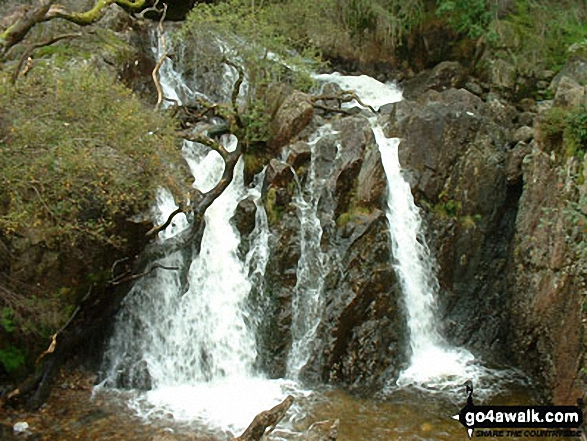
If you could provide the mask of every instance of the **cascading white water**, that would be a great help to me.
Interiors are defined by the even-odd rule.
[[[401,373],[397,381],[398,386],[412,385],[423,386],[432,390],[458,388],[465,380],[478,378],[478,368],[473,364],[474,356],[468,351],[462,348],[451,347],[440,334],[435,303],[438,290],[435,265],[422,232],[422,221],[419,210],[414,201],[409,184],[402,175],[398,154],[399,138],[385,138],[382,127],[374,123],[373,130],[380,152],[388,183],[388,208],[386,214],[389,222],[394,266],[404,294],[410,338],[411,359],[409,367]]]
[[[426,244],[419,210],[414,201],[409,183],[404,179],[398,157],[399,138],[386,138],[376,117],[372,117],[371,123],[388,181],[388,205],[386,213],[390,227],[390,236],[394,267],[402,289],[406,309],[411,353],[409,367],[401,373],[397,381],[398,386],[412,385],[430,390],[458,389],[467,379],[476,380],[489,371],[474,362],[474,357],[467,349],[451,347],[440,334],[435,302],[438,291],[435,263]],[[363,103],[377,110],[384,105],[402,100],[401,93],[395,85],[382,83],[368,76],[344,76],[337,73],[317,75],[317,79],[336,83],[345,89],[354,89]]]
[[[322,317],[324,281],[327,272],[329,257],[321,250],[322,226],[318,217],[318,204],[320,200],[320,192],[328,176],[317,176],[316,166],[317,144],[325,136],[334,132],[329,124],[321,127],[316,131],[308,142],[311,150],[311,161],[307,181],[304,188],[298,187],[294,202],[297,208],[300,222],[300,256],[297,268],[297,278],[292,305],[292,346],[288,357],[287,372],[289,377],[296,379],[311,355],[319,349],[316,339],[316,333]]]
[[[254,365],[257,354],[255,335],[259,319],[246,303],[253,284],[262,281],[268,257],[268,229],[266,216],[260,200],[260,181],[254,188],[246,189],[243,182],[243,159],[236,166],[232,182],[205,212],[205,226],[199,254],[190,261],[185,260],[186,254],[178,251],[156,262],[163,266],[179,270],[159,270],[137,283],[125,301],[106,354],[108,383],[115,384],[119,381],[134,386],[137,382],[151,387],[130,404],[140,414],[147,416],[169,412],[176,420],[199,421],[208,426],[237,433],[245,429],[256,414],[277,404],[287,395],[288,382],[270,381],[255,372]],[[213,188],[222,175],[224,163],[219,154],[203,146],[185,141],[182,151],[194,178],[194,188],[204,192]],[[246,197],[252,197],[257,207],[256,223],[249,252],[243,261],[238,255],[240,235],[230,222],[238,203]],[[175,70],[170,60],[165,60],[160,71],[160,81],[166,95],[179,103],[195,94]],[[169,192],[163,189],[158,192],[155,222],[162,223],[176,207]],[[175,217],[171,226],[159,234],[158,240],[164,241],[188,227],[188,221],[183,214]],[[232,134],[221,139],[227,151],[233,151],[238,141]],[[183,268],[188,273],[185,281],[179,274]]]

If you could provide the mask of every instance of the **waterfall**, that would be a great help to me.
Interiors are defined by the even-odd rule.
[[[411,355],[409,367],[400,374],[396,384],[403,386],[410,385],[423,386],[431,390],[459,388],[465,380],[478,378],[477,367],[473,364],[474,358],[470,352],[462,348],[451,347],[440,334],[436,306],[436,298],[438,291],[435,262],[432,258],[423,233],[420,212],[414,202],[409,183],[403,178],[398,156],[399,138],[385,138],[381,125],[373,124],[373,130],[388,182],[388,204],[386,214],[389,223],[394,267],[404,294],[410,340]]]
[[[410,360],[409,365],[400,375],[397,381],[398,386],[414,386],[432,391],[441,390],[456,390],[467,380],[476,380],[490,371],[479,365],[472,354],[464,348],[451,347],[441,335],[436,306],[436,298],[438,294],[438,282],[436,276],[436,266],[426,242],[419,210],[414,201],[409,183],[404,179],[398,156],[399,138],[386,138],[377,117],[371,117],[371,125],[381,156],[388,183],[388,201],[386,213],[390,228],[390,239],[394,266],[403,294],[409,332]],[[394,84],[384,84],[366,75],[356,76],[345,76],[337,73],[316,75],[317,80],[334,82],[346,90],[354,90],[364,104],[378,110],[381,106],[401,100],[401,93]],[[355,101],[347,106],[360,106]]]
[[[327,273],[329,257],[321,250],[321,242],[323,231],[318,215],[318,204],[320,200],[321,191],[328,176],[317,176],[316,163],[318,154],[317,147],[319,141],[330,134],[334,133],[329,123],[318,129],[308,142],[311,150],[311,161],[307,181],[303,189],[299,183],[294,201],[297,208],[300,225],[300,256],[297,268],[297,278],[292,305],[292,347],[288,357],[287,374],[292,378],[296,379],[311,355],[319,350],[319,345],[316,339],[316,333],[322,317],[324,281]]]
[[[192,258],[190,253],[178,251],[158,261],[160,265],[178,270],[159,270],[137,282],[125,300],[105,356],[106,376],[105,384],[112,386],[141,387],[149,390],[138,395],[130,404],[138,414],[148,417],[170,413],[178,421],[199,421],[207,427],[238,433],[246,428],[256,414],[273,406],[286,397],[288,384],[283,381],[270,381],[255,371],[254,364],[257,357],[256,328],[262,317],[255,308],[249,307],[248,298],[253,288],[260,289],[269,255],[267,218],[261,200],[262,176],[258,176],[252,189],[244,186],[242,157],[237,164],[232,182],[205,212],[205,225],[199,253]],[[224,162],[218,153],[198,144],[185,141],[182,151],[194,178],[193,188],[206,192],[215,186],[223,172]],[[241,239],[231,220],[240,201],[252,197],[257,208],[255,228],[250,236],[251,245],[246,257],[239,257],[238,249]],[[203,95],[175,70],[167,58],[160,69],[160,81],[165,94],[180,103],[186,98]],[[157,205],[154,210],[154,222],[160,224],[177,208],[168,190],[162,189],[157,194]],[[182,214],[175,217],[171,226],[159,234],[158,240],[163,242],[189,226],[187,217]],[[232,135],[224,135],[220,140],[228,151],[234,151],[239,141]],[[231,75],[225,75],[225,80],[232,81]],[[188,274],[182,280],[181,272]]]

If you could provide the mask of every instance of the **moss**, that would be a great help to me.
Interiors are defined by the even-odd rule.
[[[265,207],[268,220],[269,224],[273,225],[277,223],[281,217],[282,212],[282,208],[277,206],[276,202],[277,200],[277,190],[275,187],[271,187],[267,192],[265,199]]]
[[[432,207],[432,211],[441,216],[442,217],[453,218],[457,218],[462,210],[462,203],[453,199],[450,199],[443,202],[439,202]]]
[[[253,153],[246,153],[242,156],[245,163],[245,172],[244,170],[246,180],[250,179],[262,170],[265,165],[265,159]]]
[[[482,217],[479,213],[474,215],[467,215],[463,216],[459,219],[462,226],[467,229],[474,228],[475,228],[480,221],[481,221]]]
[[[355,221],[362,216],[370,214],[373,210],[371,208],[361,205],[355,205],[350,208],[349,211],[340,214],[336,221],[337,228],[343,228],[349,223]]]

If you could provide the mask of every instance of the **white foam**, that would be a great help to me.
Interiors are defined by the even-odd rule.
[[[198,421],[207,427],[231,432],[236,435],[244,431],[258,413],[271,408],[283,401],[290,394],[299,394],[304,392],[298,390],[294,383],[284,380],[270,380],[262,378],[242,377],[232,377],[189,385],[182,385],[162,387],[146,393],[142,396],[134,400],[131,404],[140,416],[147,418],[152,417],[153,409],[148,404],[155,406],[156,412],[165,411],[172,415],[174,420],[181,422],[189,422]]]
[[[402,91],[393,83],[383,83],[373,78],[366,75],[354,76],[344,76],[337,72],[329,74],[320,74],[314,75],[314,78],[323,82],[332,82],[339,85],[343,90],[354,90],[364,104],[373,107],[376,111],[383,105],[396,102],[401,101],[402,97]],[[347,103],[346,106],[359,105],[357,102]]]

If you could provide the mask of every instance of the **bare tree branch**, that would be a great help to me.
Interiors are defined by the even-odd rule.
[[[108,282],[111,286],[115,286],[132,281],[136,280],[145,276],[157,269],[172,270],[179,270],[179,267],[168,267],[157,263],[152,265],[149,269],[137,274],[128,273],[128,272],[121,275],[114,279]]]
[[[145,6],[145,0],[97,0],[93,7],[89,11],[81,12],[70,11],[59,5],[53,5],[46,14],[43,21],[47,21],[56,18],[60,18],[71,22],[81,26],[91,25],[101,19],[107,8],[114,4],[134,10],[138,10]]]
[[[312,96],[310,99],[313,104],[319,101],[336,100],[339,104],[344,103],[355,101],[364,107],[369,108],[372,112],[377,113],[377,112],[372,106],[364,104],[354,91],[350,90],[342,90],[336,94],[330,95],[324,95]],[[326,109],[331,109],[327,105]]]
[[[189,141],[199,143],[204,145],[219,153],[226,162],[229,156],[229,152],[221,144],[205,135],[201,133],[193,133],[187,129],[183,131],[177,132],[177,135],[182,138]]]
[[[82,35],[79,33],[75,33],[73,34],[63,34],[56,37],[51,38],[42,42],[32,45],[25,51],[12,75],[11,79],[11,83],[15,84],[19,76],[23,65],[28,59],[31,63],[32,61],[31,57],[33,52],[37,49],[48,46],[52,45],[62,40],[67,39],[71,39],[80,37]],[[23,75],[30,71],[30,67],[24,71]]]
[[[40,4],[35,8],[26,11],[10,26],[0,35],[0,57],[5,56],[9,49],[21,42],[35,25],[44,20],[47,13],[52,6],[53,0],[41,0]]]
[[[238,104],[237,103],[238,97],[240,93],[240,88],[244,80],[244,71],[242,67],[236,64],[230,60],[224,57],[224,63],[232,67],[237,70],[238,74],[238,78],[233,86],[231,97],[231,101],[233,109],[235,121],[236,124],[239,129],[243,129],[243,124],[239,114]]]
[[[167,5],[168,4],[164,3],[161,18],[160,18],[157,30],[162,47],[162,51],[160,56],[153,70],[152,75],[157,91],[157,101],[155,106],[155,110],[158,110],[163,100],[163,93],[161,84],[158,75],[159,71],[167,56],[167,47],[166,42],[165,33],[163,29],[163,22],[165,18],[167,11]]]
[[[165,230],[170,224],[175,216],[185,211],[180,207],[179,207],[169,215],[166,221],[162,224],[158,226],[155,226],[150,230],[146,234],[147,237],[155,236],[161,231]]]
[[[10,49],[24,40],[33,27],[40,23],[59,18],[76,24],[80,26],[86,26],[94,23],[101,19],[108,8],[114,4],[138,11],[144,7],[146,0],[96,0],[93,7],[87,11],[83,12],[70,11],[61,5],[54,4],[54,0],[40,0],[38,6],[30,8],[22,8],[15,18],[15,22],[0,34],[0,58],[4,58]]]

